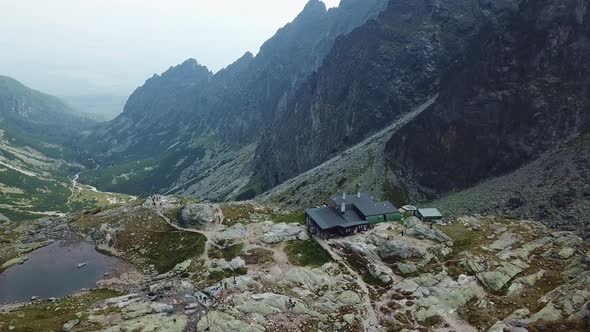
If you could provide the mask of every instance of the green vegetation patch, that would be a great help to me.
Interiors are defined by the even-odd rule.
[[[205,152],[201,148],[189,149],[169,150],[162,155],[154,158],[151,150],[155,145],[145,144],[146,151],[135,151],[135,155],[121,156],[124,160],[118,161],[112,160],[113,164],[109,166],[98,169],[88,171],[81,174],[81,181],[94,186],[104,191],[124,193],[135,195],[148,195],[158,191],[162,188],[165,188],[178,177],[183,170],[197,160],[203,157]],[[177,164],[179,160],[183,160],[181,164]]]
[[[471,230],[459,222],[454,222],[451,224],[442,226],[437,224],[436,227],[452,239],[453,243],[453,257],[464,251],[469,251],[473,252],[480,247],[487,241],[485,237],[488,234],[493,234],[492,230],[487,228],[488,226],[486,222],[485,229],[478,231]]]
[[[220,205],[225,219],[224,224],[230,226],[239,223],[249,223],[255,220],[269,220],[275,223],[292,223],[305,224],[305,215],[304,211],[298,210],[284,210],[276,211],[269,207],[259,206],[249,203],[233,204],[228,203]]]
[[[56,177],[56,179],[43,179],[26,175],[20,172],[0,166],[0,182],[6,186],[20,189],[23,193],[0,193],[0,201],[9,203],[13,208],[13,214],[6,210],[2,213],[8,217],[17,221],[27,218],[26,212],[43,211],[50,211],[69,212],[66,204],[70,195],[70,191],[67,185],[67,179]]]
[[[306,219],[304,211],[291,211],[284,214],[272,214],[271,216],[271,220],[275,223],[290,223],[305,224]]]
[[[213,271],[210,272],[206,279],[206,283],[207,285],[211,285],[219,282],[224,279],[242,275],[246,275],[248,271],[247,268],[242,267],[234,270],[228,269]]]
[[[115,204],[124,204],[132,201],[134,197],[123,194],[109,193],[96,191],[86,185],[78,185],[72,193],[70,197],[69,204],[73,211],[81,211],[98,207],[106,207]]]
[[[247,265],[248,264],[264,264],[272,261],[274,252],[271,250],[259,247],[248,250],[243,257]]]
[[[388,180],[383,183],[383,190],[385,198],[392,203],[397,206],[401,206],[406,205],[408,200],[406,192],[404,188],[392,185]]]
[[[117,291],[106,289],[97,289],[61,299],[54,302],[44,301],[21,307],[7,313],[0,313],[0,328],[7,330],[9,326],[15,326],[15,332],[61,331],[64,323],[74,319],[80,319],[81,325],[75,327],[79,330],[93,330],[101,328],[87,321],[85,315],[81,317],[76,317],[76,313],[84,311],[104,300],[123,295],[123,293]]]
[[[227,261],[231,261],[234,257],[242,256],[242,251],[244,244],[242,243],[236,243],[238,244],[228,245],[224,247],[218,247],[212,246],[208,252],[209,258],[218,259],[223,259]]]
[[[299,266],[305,266],[318,267],[323,265],[332,261],[331,255],[314,240],[310,239],[311,240],[302,241],[298,240],[289,242],[284,249],[290,262],[294,265]]]
[[[221,209],[223,213],[225,219],[224,224],[229,226],[241,222],[250,222],[250,221],[254,214],[268,214],[272,211],[265,209],[256,209],[254,205],[249,203],[243,204],[222,204]]]
[[[176,265],[186,260],[202,255],[204,251],[206,238],[203,234],[179,231],[168,225],[160,217],[150,219],[145,218],[129,220],[125,225],[125,229],[117,233],[114,238],[115,247],[119,250],[125,253],[125,258],[138,265],[144,268],[153,264],[159,273],[164,273],[172,269]]]

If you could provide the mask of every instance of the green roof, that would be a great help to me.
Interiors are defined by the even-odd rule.
[[[422,209],[418,209],[419,214],[423,217],[426,218],[442,218],[442,215],[438,209],[434,208],[424,208]]]

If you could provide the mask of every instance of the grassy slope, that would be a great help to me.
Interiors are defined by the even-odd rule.
[[[163,273],[169,271],[177,264],[189,259],[200,256],[204,252],[206,237],[200,234],[177,231],[166,223],[153,211],[145,209],[141,209],[131,213],[120,215],[103,216],[91,213],[84,214],[76,221],[76,225],[86,230],[100,228],[101,224],[119,224],[121,228],[114,237],[114,248],[123,253],[123,257],[143,269],[153,265],[158,272]]]
[[[300,266],[305,266],[318,267],[323,265],[332,261],[330,254],[323,249],[315,240],[308,240],[306,241],[290,241],[285,248],[285,252],[293,265]]]
[[[87,317],[76,317],[76,313],[85,310],[94,305],[106,299],[122,295],[120,292],[104,289],[98,289],[92,291],[73,296],[60,299],[54,302],[38,302],[7,313],[0,313],[0,321],[6,325],[0,324],[0,330],[8,330],[9,325],[16,328],[11,331],[20,332],[57,331],[61,331],[65,323],[69,321],[77,318],[84,322],[75,329],[80,330],[85,330],[89,331],[101,328],[88,322]]]

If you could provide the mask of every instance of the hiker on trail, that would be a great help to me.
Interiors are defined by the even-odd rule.
[[[430,225],[430,229],[433,229],[433,222],[431,222]]]

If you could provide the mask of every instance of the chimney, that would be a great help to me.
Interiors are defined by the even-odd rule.
[[[343,202],[341,206],[341,214],[344,214],[346,211],[346,204]]]
[[[361,196],[361,194],[360,189],[357,193],[357,197],[360,198]]]
[[[345,200],[346,200],[346,192],[343,192],[342,199]]]

